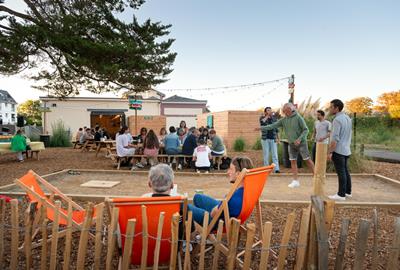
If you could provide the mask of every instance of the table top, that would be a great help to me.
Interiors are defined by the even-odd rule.
[[[37,151],[44,150],[45,148],[44,143],[42,142],[28,142],[28,143],[30,146],[32,151]],[[11,147],[11,142],[0,142],[0,149],[10,149]]]

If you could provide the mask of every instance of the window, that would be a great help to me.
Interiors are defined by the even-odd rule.
[[[5,113],[5,118],[8,119],[8,113]]]
[[[52,107],[57,107],[57,105],[58,104],[54,103],[53,102]]]
[[[15,104],[13,104],[11,105],[12,111],[15,111]]]

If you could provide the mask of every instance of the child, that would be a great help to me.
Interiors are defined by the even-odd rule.
[[[205,170],[208,174],[210,170],[211,149],[206,145],[206,141],[202,139],[198,139],[198,145],[194,150],[193,156],[193,160],[195,163],[197,173],[200,173],[200,170]]]

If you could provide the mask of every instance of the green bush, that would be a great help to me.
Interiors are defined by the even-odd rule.
[[[243,152],[245,148],[245,142],[243,138],[241,137],[237,138],[234,142],[234,147],[233,145],[234,151],[239,152]]]
[[[50,140],[50,146],[53,147],[70,147],[71,145],[71,140],[69,132],[65,127],[65,126],[62,120],[60,120],[53,124],[52,123],[52,127],[53,133]]]
[[[257,139],[256,141],[252,147],[253,150],[262,150],[261,138],[257,138]]]

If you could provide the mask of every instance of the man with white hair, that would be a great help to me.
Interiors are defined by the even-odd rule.
[[[153,197],[174,196],[178,194],[171,194],[174,187],[174,183],[173,182],[174,178],[174,174],[172,168],[165,164],[159,164],[150,168],[149,175],[149,180],[148,185],[152,190],[154,192],[145,194],[143,197]]]
[[[310,157],[310,155],[306,139],[309,131],[307,126],[303,118],[297,112],[294,105],[291,103],[286,103],[283,107],[282,111],[285,115],[285,117],[272,124],[264,126],[255,129],[265,131],[274,129],[282,127],[287,137],[289,144],[289,157],[291,164],[291,169],[293,174],[293,178],[292,182],[287,186],[291,188],[295,188],[300,186],[298,179],[297,157],[299,153],[306,162],[308,167],[314,172],[314,164]]]

